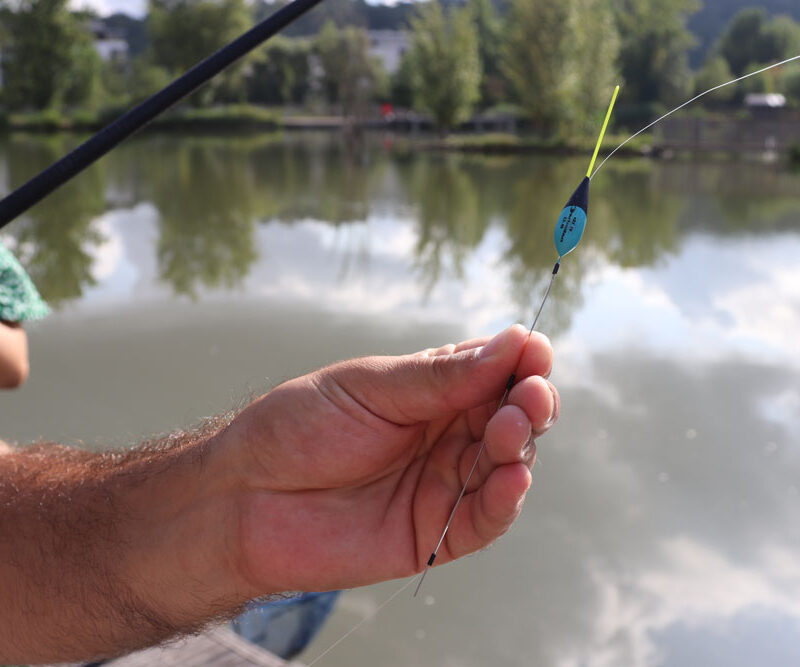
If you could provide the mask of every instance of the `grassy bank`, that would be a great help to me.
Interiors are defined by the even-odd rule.
[[[282,126],[282,117],[280,113],[252,105],[230,105],[203,109],[184,107],[171,110],[156,118],[148,127],[160,129],[199,131],[275,130]],[[95,131],[101,129],[127,111],[127,107],[122,108],[108,108],[98,111],[68,111],[48,110],[33,112],[13,113],[0,118],[0,126],[7,131],[19,131],[30,132]]]
[[[501,133],[488,133],[486,134],[454,134],[447,137],[422,142],[423,147],[434,150],[487,153],[492,154],[517,153],[590,154],[594,150],[595,140],[590,138],[580,138],[567,141],[559,139],[546,139],[530,136]],[[652,135],[644,134],[636,137],[622,148],[620,153],[640,155],[649,153],[652,145]],[[604,141],[605,153],[622,143],[630,135],[624,134],[608,134]]]
[[[199,108],[182,107],[171,110],[157,118],[147,127],[151,130],[202,133],[266,132],[264,131],[314,129],[326,131],[338,131],[352,127],[344,118],[333,116],[283,116],[281,111],[250,105],[229,105],[210,108]],[[568,141],[507,133],[457,133],[441,138],[424,135],[406,134],[399,132],[398,137],[402,136],[418,149],[426,150],[492,154],[540,153],[547,154],[588,154],[594,149],[593,138],[580,138]],[[95,112],[80,111],[66,112],[52,110],[10,114],[0,118],[0,129],[12,132],[47,133],[62,132],[93,132],[102,128],[123,114],[128,108],[110,108]],[[650,135],[641,135],[625,146],[622,153],[640,155],[649,153],[652,140]],[[606,151],[622,142],[628,136],[609,134],[604,143]]]

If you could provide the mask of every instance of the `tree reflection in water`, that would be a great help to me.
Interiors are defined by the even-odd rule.
[[[94,285],[95,280],[91,272],[93,249],[103,242],[103,236],[91,222],[105,210],[106,177],[101,167],[95,164],[84,172],[81,177],[70,182],[36,205],[8,229],[16,245],[15,251],[46,301],[56,307],[63,303],[80,297],[86,287]],[[19,186],[73,147],[76,141],[73,137],[56,136],[41,138],[15,138],[6,145],[5,150],[9,190]]]
[[[462,277],[464,260],[481,243],[489,221],[479,207],[481,188],[474,174],[464,168],[457,156],[432,156],[427,159],[416,160],[405,173],[407,193],[417,224],[417,239],[415,247],[415,265],[421,276],[425,290],[428,294],[440,279],[444,264],[449,264],[457,277]]]
[[[144,189],[145,195],[159,211],[157,253],[159,277],[171,284],[177,294],[196,296],[198,284],[208,288],[233,288],[241,283],[258,256],[254,239],[257,185],[246,161],[241,159],[238,151],[222,146],[207,146],[190,143],[176,146],[162,159],[153,160]]]
[[[796,664],[800,592],[798,499],[798,429],[796,279],[798,175],[764,164],[694,164],[615,159],[594,181],[586,236],[564,265],[545,316],[547,333],[570,332],[560,340],[556,373],[565,411],[556,431],[539,445],[544,467],[535,471],[533,497],[511,536],[488,555],[442,573],[436,606],[401,614],[362,644],[343,645],[344,664],[370,663],[367,651],[403,636],[413,637],[424,613],[434,613],[437,631],[421,642],[398,642],[392,664],[495,664],[499,656],[509,664]],[[584,158],[464,156],[343,145],[336,138],[186,137],[147,135],[128,143],[7,229],[48,299],[66,303],[92,283],[93,257],[103,240],[95,220],[104,210],[150,202],[157,208],[156,273],[172,292],[203,297],[208,290],[250,289],[249,300],[175,305],[169,295],[145,313],[152,319],[140,328],[142,308],[126,308],[127,294],[106,306],[120,316],[81,322],[55,318],[34,332],[42,372],[22,394],[4,397],[3,408],[16,437],[63,433],[66,423],[79,437],[172,427],[176,415],[198,415],[221,404],[255,376],[289,377],[316,365],[368,351],[401,352],[484,332],[470,322],[475,306],[403,320],[347,311],[358,275],[340,276],[345,317],[333,317],[318,294],[301,304],[261,295],[247,279],[282,252],[326,297],[331,274],[309,262],[339,261],[325,243],[356,240],[370,256],[398,262],[379,287],[403,288],[390,306],[451,284],[474,285],[474,260],[495,261],[509,295],[497,294],[505,318],[507,295],[527,322],[554,261],[552,234],[556,216],[586,167]],[[0,170],[16,185],[68,148],[64,138],[15,139],[0,149]],[[412,237],[392,255],[375,237],[401,229]],[[465,593],[490,605],[476,617]]]
[[[410,267],[425,294],[430,294],[444,277],[462,279],[467,263],[487,241],[489,230],[501,231],[499,269],[508,272],[510,293],[521,319],[529,320],[555,260],[551,236],[555,219],[583,171],[584,159],[525,156],[500,157],[419,152],[407,147],[386,152],[374,141],[349,143],[336,136],[276,135],[200,137],[150,134],[127,143],[45,200],[11,228],[21,258],[47,300],[56,305],[80,297],[85,288],[94,284],[93,256],[104,239],[94,221],[104,211],[150,201],[158,211],[156,254],[159,278],[177,294],[197,297],[201,290],[232,290],[241,285],[258,261],[269,262],[270,247],[257,243],[257,225],[276,223],[291,225],[310,220],[338,227],[411,218],[415,239]],[[581,284],[600,261],[625,268],[651,266],[678,252],[687,232],[700,229],[716,234],[750,233],[756,225],[760,232],[782,229],[793,223],[800,203],[794,193],[795,177],[776,168],[757,168],[751,165],[682,165],[618,159],[593,182],[589,222],[580,251],[569,256],[548,308],[548,331],[554,334],[568,327],[572,313],[581,305]],[[55,137],[14,139],[0,147],[10,186],[17,185],[63,153],[76,138]],[[352,255],[369,261],[369,239],[354,235],[361,245]],[[347,280],[352,266],[346,261],[338,279]]]

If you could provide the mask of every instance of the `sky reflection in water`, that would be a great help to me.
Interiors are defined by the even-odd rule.
[[[581,247],[566,259],[540,327],[553,337],[557,356],[553,378],[563,393],[563,412],[558,427],[538,444],[542,460],[525,513],[511,534],[488,552],[432,573],[423,602],[402,598],[328,657],[323,664],[440,665],[794,665],[800,658],[800,199],[800,176],[760,164],[707,165],[612,160],[593,184],[588,228]],[[310,368],[355,354],[403,352],[495,331],[518,319],[528,321],[553,264],[552,225],[584,168],[584,160],[447,156],[365,146],[354,149],[315,137],[198,139],[146,136],[121,148],[13,226],[3,239],[19,251],[46,296],[60,309],[31,330],[33,376],[21,393],[1,397],[3,435],[25,441],[40,437],[121,446],[147,434],[180,426]],[[68,140],[55,137],[0,143],[0,189],[18,183],[66,149]],[[393,590],[392,583],[348,593],[322,637],[307,655],[311,658]]]

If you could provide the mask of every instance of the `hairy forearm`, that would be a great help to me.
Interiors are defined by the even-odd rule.
[[[219,423],[198,433],[184,433],[122,453],[95,454],[56,445],[42,445],[10,451],[0,459],[0,664],[77,660],[116,655],[197,629],[213,617],[230,613],[249,597],[236,577],[237,528],[235,483],[227,479],[224,466],[217,464],[213,445]]]

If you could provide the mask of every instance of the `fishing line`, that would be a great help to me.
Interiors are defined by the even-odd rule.
[[[677,111],[687,106],[702,97],[723,87],[739,82],[743,80],[796,60],[800,59],[800,54],[794,56],[739,77],[717,85],[695,96],[676,107],[650,123],[629,137],[619,145],[604,158],[592,174],[586,173],[590,179],[594,177],[607,161],[620,149],[637,136],[641,134]]]
[[[554,232],[554,243],[558,256],[553,268],[547,287],[537,310],[516,364],[515,369],[519,366],[550,294],[563,257],[573,250],[581,239],[588,214],[588,199],[591,170],[599,151],[620,88],[616,85],[586,175],[568,201],[557,220]],[[486,441],[484,437],[464,483],[452,508],[438,541],[421,574],[408,580],[373,611],[355,625],[312,661],[307,666],[311,667],[372,618],[415,581],[418,581],[413,596],[417,596],[427,573],[433,564],[440,548],[443,543],[455,515],[486,446]],[[504,406],[517,377],[513,371],[505,386],[504,391],[494,415]]]
[[[798,55],[710,88],[676,107],[629,137],[604,158],[596,169],[592,172],[619,92],[619,86],[615,87],[585,176],[568,201],[558,218],[554,232],[554,243],[558,256],[545,292],[535,315],[515,368],[519,365],[550,294],[563,257],[573,250],[581,240],[587,220],[590,182],[610,157],[631,140],[665,118],[711,92],[792,61],[800,59]],[[486,441],[484,437],[439,538],[420,576],[407,581],[374,610],[338,639],[310,663],[311,667],[371,619],[416,580],[417,584],[413,596],[417,596],[427,573],[432,566],[447,534],[456,512],[464,497],[468,486],[486,446]],[[511,373],[494,415],[503,407],[515,382],[516,375]]]
[[[126,138],[241,57],[258,46],[320,2],[322,0],[295,0],[201,62],[163,89],[115,121],[0,201],[0,229],[105,154]],[[592,173],[620,86],[615,88],[597,143],[584,179],[578,186],[559,216],[554,233],[554,242],[558,255],[548,285],[531,326],[517,365],[521,359],[551,291],[563,257],[574,249],[582,238],[587,218],[590,181],[610,158],[630,141],[669,116],[711,92],[799,59],[799,54],[708,89],[669,111],[629,137],[608,154]],[[418,594],[424,578],[434,561],[486,445],[484,438],[439,539],[418,581],[414,596]],[[311,667],[371,619],[416,581],[416,577],[408,580],[371,612],[307,665]],[[503,407],[516,378],[512,372],[496,410]]]
[[[592,173],[619,91],[619,86],[615,87],[585,176],[568,201],[557,220],[554,232],[554,243],[558,255],[546,289],[529,330],[527,338],[515,367],[519,365],[550,294],[563,257],[573,250],[581,240],[587,220],[590,182],[610,157],[631,140],[665,118],[711,92],[792,61],[800,59],[798,55],[710,88],[676,107],[629,137],[604,158]],[[432,566],[444,540],[486,446],[485,436],[451,510],[442,532],[421,575],[407,581],[370,613],[307,665],[311,667],[376,615],[415,581],[418,581],[413,596],[417,596],[427,573]],[[495,414],[503,407],[515,382],[516,376],[512,373],[507,382]]]
[[[417,596],[427,573],[434,561],[448,531],[457,509],[461,502],[486,445],[485,437],[482,441],[468,474],[455,503],[450,513],[440,537],[427,563],[414,592],[413,597]],[[528,333],[528,337],[523,347],[515,368],[520,364],[528,343],[550,293],[558,270],[559,261],[554,268],[548,285]],[[504,406],[516,378],[513,372],[508,380],[495,414]]]
[[[587,218],[590,175],[604,137],[619,90],[618,84],[614,89],[586,175],[567,203],[557,221],[554,233],[554,242],[558,255],[552,271],[550,280],[527,336],[515,368],[519,365],[550,293],[563,257],[574,249],[578,244],[584,231]],[[427,562],[414,593],[414,598],[418,594],[428,570],[432,567],[471,479],[486,445],[486,440],[484,436],[469,472],[446,522],[438,541]],[[498,412],[504,405],[516,379],[516,375],[512,372],[506,384],[502,397],[494,414]]]
[[[417,577],[412,577],[400,587],[372,611],[363,618],[354,626],[327,648],[319,655],[306,665],[306,667],[311,667],[362,626],[374,617],[397,596],[404,591],[415,581]]]

